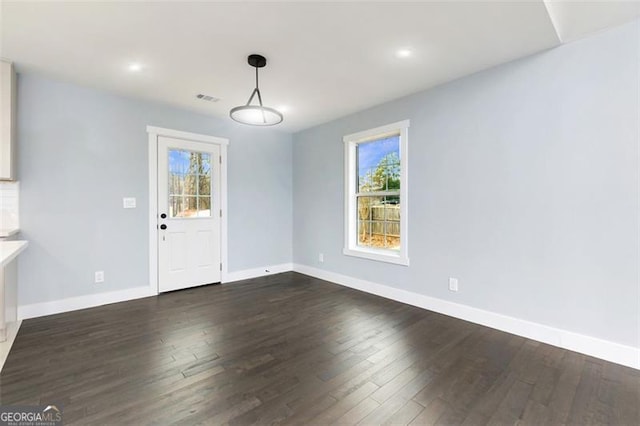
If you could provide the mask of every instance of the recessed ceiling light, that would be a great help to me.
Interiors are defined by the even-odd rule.
[[[276,108],[279,112],[284,113],[288,111],[289,109],[289,107],[285,105],[281,105]]]
[[[396,57],[401,58],[407,58],[412,56],[413,55],[413,51],[412,50],[407,48],[403,48],[396,51]]]
[[[142,64],[135,62],[134,63],[130,63],[127,68],[131,72],[140,72],[143,68]]]

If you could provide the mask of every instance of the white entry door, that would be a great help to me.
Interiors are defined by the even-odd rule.
[[[221,239],[220,224],[221,208],[220,185],[220,145],[158,136],[158,269],[159,291],[164,292],[206,284],[221,282]]]

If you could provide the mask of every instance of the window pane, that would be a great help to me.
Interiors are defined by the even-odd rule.
[[[211,177],[207,175],[202,175],[200,176],[199,177],[199,195],[210,195],[211,193]]]
[[[400,189],[400,137],[398,135],[363,143],[359,143],[356,147],[358,191],[362,192],[385,191],[396,191]]]
[[[378,247],[384,247],[384,221],[371,221],[371,233],[372,245]]]
[[[182,195],[184,192],[185,179],[189,166],[189,154],[187,151],[175,150],[169,150],[168,156],[169,160],[169,177],[168,175],[169,191],[169,195]],[[177,203],[181,203],[181,201],[177,201],[172,203],[170,208],[177,208]]]
[[[177,173],[169,173],[169,195],[182,195],[184,190],[184,175]]]
[[[371,208],[371,219],[377,221],[384,221],[385,217],[385,205],[384,205],[381,200],[379,204],[374,202],[372,203]]]
[[[400,250],[400,226],[399,222],[385,222],[385,245],[387,249]]]
[[[384,210],[385,211],[384,216],[381,220],[394,221],[400,221],[400,207],[399,200],[389,200],[388,197],[385,201]]]
[[[383,228],[384,212],[384,197],[372,196],[358,196],[358,217],[360,220],[358,234],[358,243],[360,246],[373,247],[379,247],[383,241],[379,239],[378,235],[382,232]]]
[[[199,172],[199,173],[204,174],[210,174],[211,166],[211,155],[207,153],[202,153],[201,156],[201,166]]]
[[[371,242],[370,221],[366,221],[360,220],[362,221],[358,221],[358,245],[365,246],[371,246]]]
[[[211,199],[208,195],[204,197],[198,197],[198,211],[197,216],[200,217],[210,217],[211,215]]]
[[[184,175],[188,173],[190,160],[190,156],[188,151],[176,150],[169,150],[169,172],[171,175],[175,174]]]
[[[358,209],[358,245],[367,247],[392,249],[396,250],[400,248],[400,197],[395,195],[386,197],[374,196],[364,196],[362,195],[357,197]]]
[[[384,215],[384,211],[379,209],[384,207],[383,204],[384,197],[374,196],[358,196],[358,219],[363,220],[373,220],[381,214]]]
[[[197,195],[197,191],[198,189],[197,185],[198,175],[189,174],[185,176],[184,177],[184,189],[183,191],[184,195]]]
[[[184,208],[184,197],[180,196],[170,196],[169,199],[169,216],[170,218],[177,217],[179,212],[181,212]]]
[[[172,203],[174,199],[179,199],[174,209],[173,204],[170,209],[171,217],[185,218],[186,217],[193,217],[197,216],[197,197],[170,197]]]
[[[202,154],[198,152],[191,152],[190,150],[189,155],[189,167],[188,172],[191,174],[196,174],[200,173],[201,166],[202,162],[201,160]]]

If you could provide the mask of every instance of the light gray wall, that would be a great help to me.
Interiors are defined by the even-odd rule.
[[[639,337],[639,147],[639,26],[636,22],[579,41],[295,134],[294,139],[294,262],[625,344],[637,346]],[[409,244],[410,268],[343,256],[343,135],[409,118]],[[460,279],[460,293],[448,292],[448,277]],[[318,252],[325,254],[325,263],[318,263]]]
[[[250,128],[235,123],[153,103],[131,99],[22,72],[19,76],[18,105],[20,204],[22,237],[30,241],[30,245],[19,260],[19,304],[28,304],[148,285],[148,138],[145,126],[151,125],[230,138],[228,153],[228,204],[229,272],[288,262],[292,259],[292,161],[291,135],[273,130]],[[121,208],[124,196],[137,197],[137,209],[127,210]],[[105,284],[93,284],[96,270],[105,270]]]

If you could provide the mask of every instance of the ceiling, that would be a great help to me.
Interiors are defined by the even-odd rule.
[[[462,2],[322,2],[300,1],[278,2],[153,2],[14,2],[2,0],[0,12],[0,56],[14,61],[19,71],[35,71],[73,82],[132,96],[166,103],[227,119],[229,108],[246,103],[254,84],[254,71],[246,62],[247,54],[260,53],[267,57],[268,64],[260,73],[260,86],[265,104],[277,108],[285,107],[285,120],[278,128],[291,132],[303,129],[521,57],[579,38],[595,31],[632,20],[640,15],[639,2],[472,1]],[[221,98],[216,104],[196,99],[198,92]],[[398,49],[409,49],[410,57],[397,57]],[[141,68],[132,72],[131,64]]]

